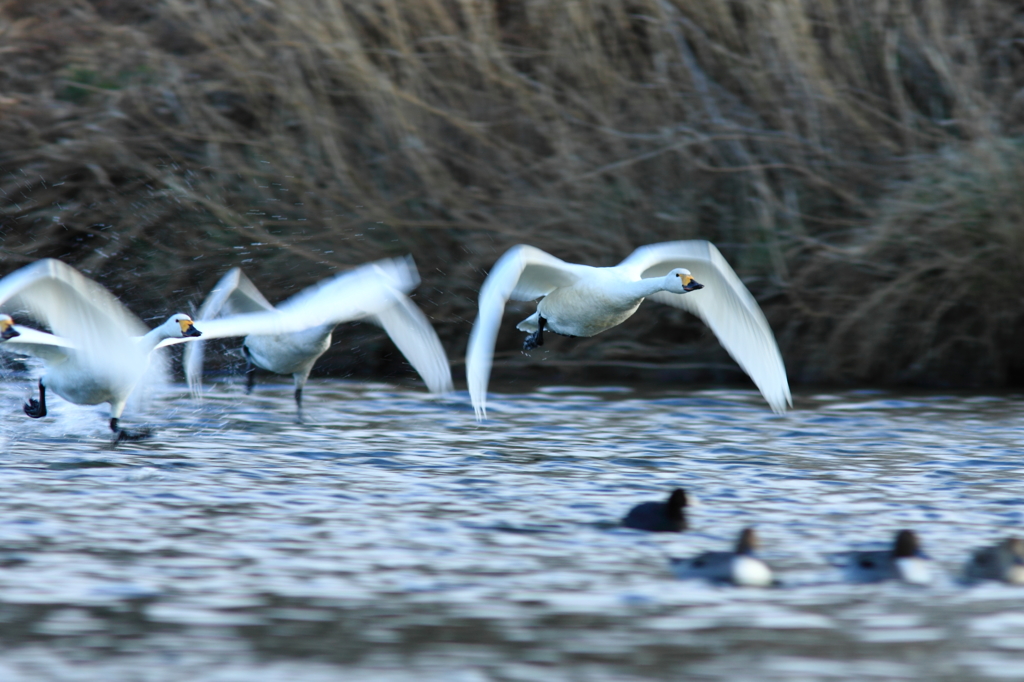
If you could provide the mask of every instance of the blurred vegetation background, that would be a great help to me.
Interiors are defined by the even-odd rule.
[[[0,4],[0,256],[3,273],[46,255],[73,263],[112,289],[144,319],[192,309],[228,268],[240,264],[273,302],[349,264],[412,252],[424,277],[415,299],[433,320],[453,361],[460,364],[475,311],[477,290],[493,260],[514,243],[531,243],[569,261],[613,265],[640,244],[699,237],[716,242],[761,303],[776,333],[793,382],[988,387],[1024,384],[1024,137],[1024,9],[1018,2],[937,0],[155,0],[2,0]],[[553,339],[546,354],[524,357],[513,325],[533,307],[516,304],[499,339],[496,372],[512,375],[538,363],[569,378],[619,372],[651,378],[736,379],[711,333],[680,311],[648,304],[629,323],[592,339]],[[404,374],[397,353],[375,329],[355,324],[340,330],[327,370],[359,374]]]

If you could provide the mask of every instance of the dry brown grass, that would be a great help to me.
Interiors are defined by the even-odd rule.
[[[159,0],[144,6],[127,0],[6,1],[0,4],[0,230],[5,270],[47,254],[79,264],[116,289],[140,312],[160,316],[199,298],[230,265],[243,264],[272,300],[344,265],[412,250],[426,281],[418,294],[454,358],[462,355],[483,273],[505,248],[529,242],[570,260],[611,265],[639,244],[700,236],[717,242],[765,306],[796,380],[998,385],[1024,370],[1024,352],[1013,340],[1024,319],[1020,304],[1020,184],[1024,22],[1011,3],[756,0],[751,2],[675,0],[262,0]],[[711,339],[678,311],[649,307],[624,326],[594,339],[557,343],[558,355],[568,361],[712,362],[720,358]],[[386,365],[385,346],[370,334],[368,356]],[[498,344],[518,362],[512,325]]]

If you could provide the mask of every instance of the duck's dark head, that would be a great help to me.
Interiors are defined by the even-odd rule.
[[[670,495],[666,503],[666,514],[670,520],[679,524],[681,530],[685,530],[687,525],[685,511],[685,509],[688,505],[688,497],[685,491],[680,488],[676,488]]]
[[[893,556],[897,558],[913,557],[922,555],[918,537],[915,532],[911,530],[903,529],[898,532],[894,541]]]
[[[743,529],[739,535],[736,546],[735,553],[743,555],[750,555],[754,553],[759,545],[759,541],[755,531],[751,526]]]

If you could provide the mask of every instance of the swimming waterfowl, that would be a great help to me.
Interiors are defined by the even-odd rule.
[[[294,381],[294,395],[299,421],[302,421],[302,391],[314,364],[330,347],[333,330],[339,322],[356,319],[350,315],[331,315],[331,321],[300,331],[276,335],[249,334],[243,341],[242,350],[247,362],[247,391],[252,392],[256,367],[278,374],[292,374]],[[418,307],[401,292],[397,291],[392,305],[366,313],[365,319],[381,326],[434,393],[450,392],[452,386],[450,368],[443,348],[430,322]],[[271,305],[240,268],[233,268],[221,278],[202,305],[197,316],[200,325],[223,315],[272,311],[289,311],[309,304],[309,292],[304,291],[275,306]],[[203,342],[189,344],[185,352],[184,365],[189,384],[197,394],[201,385],[203,356]],[[320,302],[327,312],[347,305],[346,300],[321,298]]]
[[[754,555],[758,543],[758,539],[754,529],[749,527],[742,530],[738,538],[734,552],[706,552],[689,559],[671,559],[671,567],[677,576],[685,579],[700,578],[719,583],[724,583],[748,587],[767,587],[773,585],[773,577],[770,568],[761,560]]]
[[[10,310],[20,310],[49,327],[54,334],[7,323],[7,338],[0,342],[0,349],[32,355],[43,361],[46,371],[39,381],[39,400],[32,399],[24,408],[27,415],[36,419],[46,415],[46,388],[73,403],[91,405],[105,402],[111,405],[110,427],[118,441],[142,438],[147,433],[127,431],[118,426],[128,396],[150,368],[150,355],[154,349],[199,338],[200,332],[187,314],[178,313],[151,331],[103,287],[60,261],[45,258],[0,279],[0,306]],[[285,313],[276,311],[244,315],[204,322],[206,337],[243,336],[252,333],[284,333],[322,324],[329,318],[317,304],[320,298],[346,297],[352,300],[347,311],[355,317],[393,304],[397,282],[403,286],[413,281],[405,261],[387,261],[354,270],[310,294],[311,304]]]
[[[687,495],[683,489],[678,488],[673,491],[665,502],[647,502],[635,505],[621,522],[624,527],[640,530],[655,532],[680,532],[686,530],[687,524],[685,509],[688,503]]]
[[[917,585],[929,584],[933,576],[932,561],[922,552],[918,537],[914,531],[904,529],[899,531],[896,535],[891,549],[885,550],[845,552],[837,555],[841,560],[840,567],[844,570],[847,581],[867,583],[894,579]]]
[[[964,574],[967,579],[972,581],[981,580],[995,580],[1017,585],[1024,584],[1024,540],[1014,537],[1003,539],[998,544],[976,550],[964,566]]]
[[[530,333],[523,344],[526,350],[542,345],[545,331],[572,336],[590,337],[619,324],[632,316],[645,298],[687,310],[703,320],[742,369],[750,376],[775,413],[783,413],[792,403],[786,373],[774,336],[755,300],[714,245],[704,240],[659,243],[641,247],[615,267],[597,267],[568,263],[537,248],[521,245],[511,248],[495,264],[482,286],[479,298],[479,312],[472,331],[466,357],[469,392],[478,420],[486,417],[486,392],[498,330],[507,300],[528,301],[543,297],[534,313],[516,327]]]

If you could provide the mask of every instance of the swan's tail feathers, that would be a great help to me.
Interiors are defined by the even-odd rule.
[[[526,332],[537,332],[539,329],[539,319],[540,315],[538,311],[518,323],[517,328],[518,330]]]

